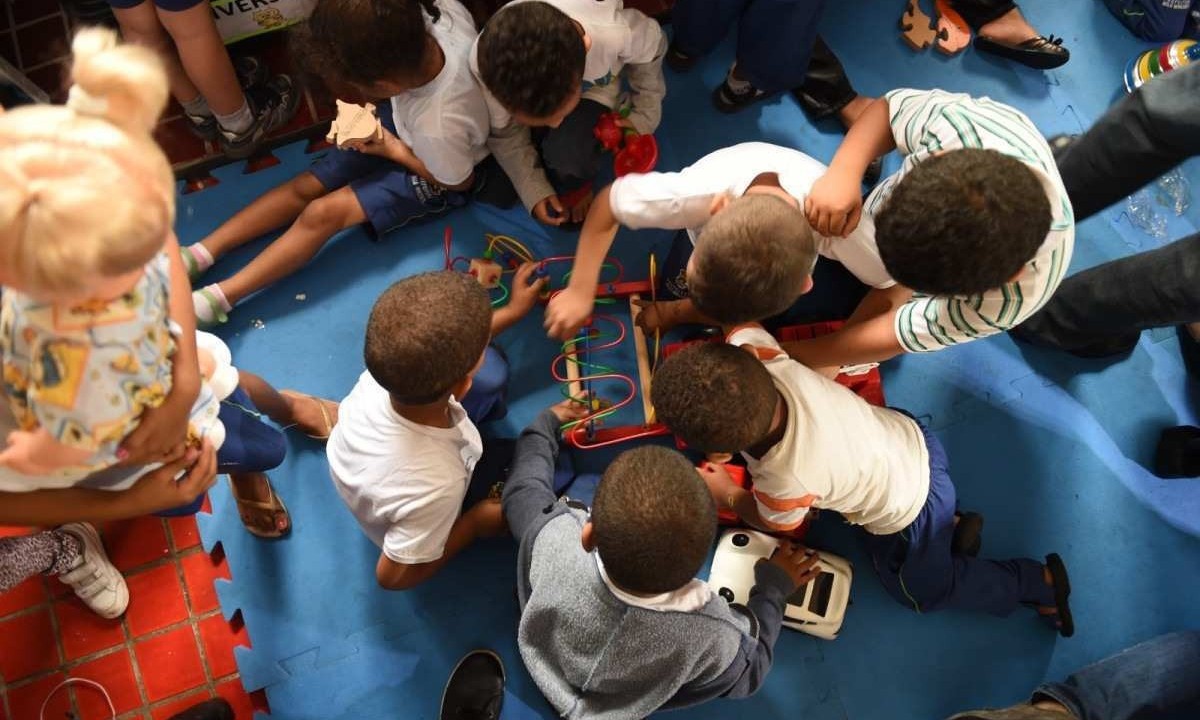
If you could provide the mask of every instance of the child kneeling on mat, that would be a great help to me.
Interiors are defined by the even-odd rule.
[[[920,612],[949,608],[983,611],[1003,617],[1021,605],[1031,606],[1054,623],[1065,638],[1074,632],[1068,601],[1070,589],[1065,565],[1056,553],[1048,556],[1044,565],[1028,558],[999,561],[977,559],[981,521],[977,515],[956,534],[956,491],[949,475],[946,454],[936,436],[903,411],[873,406],[847,389],[786,356],[777,341],[757,324],[734,329],[726,343],[697,343],[665,359],[653,377],[652,400],[659,418],[692,449],[711,454],[742,453],[754,482],[752,493],[735,484],[721,466],[707,464],[701,472],[715,502],[737,513],[744,522],[772,533],[797,529],[811,507],[839,512],[849,523],[864,527],[863,542],[887,591],[902,604]]]
[[[508,365],[501,354],[487,344],[490,338],[524,316],[536,303],[546,279],[530,283],[536,265],[528,262],[515,273],[510,304],[493,313],[487,293],[471,276],[447,271],[420,274],[395,283],[376,301],[367,325],[364,355],[367,369],[341,405],[339,419],[328,444],[327,455],[335,487],[370,539],[382,549],[375,572],[380,586],[404,591],[425,581],[476,538],[500,535],[504,527],[498,500],[487,498],[493,484],[502,480],[512,443],[485,447],[475,423],[502,416]]]
[[[406,2],[353,2],[349,0],[322,0],[305,24],[294,31],[292,47],[299,60],[340,96],[377,99],[378,116],[383,126],[382,139],[330,150],[307,171],[264,194],[199,243],[183,249],[194,279],[225,254],[290,221],[291,226],[231,278],[199,288],[192,297],[197,317],[204,324],[226,321],[227,313],[243,299],[303,267],[339,231],[364,223],[376,237],[413,221],[465,205],[470,190],[481,199],[501,204],[514,202],[506,179],[494,163],[486,163],[489,120],[484,98],[468,67],[468,55],[477,34],[471,16],[457,0],[425,0]]]
[[[654,445],[623,452],[606,470],[597,487],[591,511],[579,503],[555,496],[553,488],[560,424],[580,416],[569,400],[543,412],[520,436],[503,494],[504,517],[518,542],[519,651],[536,684],[563,717],[627,719],[642,718],[659,710],[685,707],[721,697],[748,697],[762,685],[771,666],[786,598],[817,575],[815,554],[784,541],[769,561],[756,565],[756,585],[745,608],[733,608],[695,575],[708,557],[716,532],[716,509],[693,465],[678,452]]]

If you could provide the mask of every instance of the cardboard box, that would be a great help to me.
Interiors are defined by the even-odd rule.
[[[226,44],[290,26],[307,18],[317,0],[211,0],[211,7],[218,30]]]

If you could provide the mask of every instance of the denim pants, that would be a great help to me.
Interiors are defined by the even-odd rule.
[[[817,27],[824,5],[824,0],[678,0],[673,9],[672,20],[675,46],[686,55],[697,56],[709,53],[719,44],[731,27],[737,26],[736,60],[740,74],[759,90],[769,93],[779,92],[798,88],[804,83],[811,51],[817,38]]]
[[[989,560],[963,555],[953,555],[951,551],[957,502],[955,488],[949,475],[947,456],[938,439],[927,429],[922,426],[930,460],[930,489],[925,505],[912,523],[899,533],[888,535],[872,535],[863,531],[862,541],[872,560],[875,571],[888,592],[900,603],[918,612],[952,609],[981,611],[1000,616],[1006,616],[1021,605],[1053,605],[1053,589],[1044,582],[1043,565],[1033,559]]]
[[[1029,342],[1083,354],[1102,355],[1131,350],[1143,329],[1200,321],[1200,236],[1193,235],[1159,249],[1112,261],[1067,278],[1045,307],[1018,327],[1014,334]],[[1123,198],[1200,151],[1200,64],[1188,66],[1154,79],[1116,104],[1090,129],[1056,158],[1078,222]]]
[[[1077,720],[1194,720],[1200,717],[1200,630],[1167,634],[1147,641],[1077,671],[1060,683],[1050,683],[1040,686],[1033,695],[1033,701],[1051,699],[1065,706]]]

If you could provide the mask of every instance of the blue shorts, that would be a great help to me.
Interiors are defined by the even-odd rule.
[[[279,466],[286,456],[287,445],[282,432],[260,420],[253,402],[241,387],[237,387],[231,395],[220,403],[219,417],[225,427],[226,439],[217,453],[218,473],[237,473],[264,472]],[[199,511],[204,499],[203,494],[189,505],[165,511],[157,514],[165,517],[192,515]]]
[[[161,10],[173,12],[179,12],[187,10],[203,2],[205,0],[153,0],[155,6]],[[136,7],[150,0],[108,0],[110,6],[115,9],[130,9]]]
[[[376,236],[420,218],[439,214],[466,204],[468,197],[465,193],[449,191],[416,175],[397,163],[376,156],[334,147],[313,163],[309,170],[330,193],[348,185],[362,208],[369,224]],[[390,104],[381,102],[377,107],[380,120],[386,130],[395,134],[396,130]]]

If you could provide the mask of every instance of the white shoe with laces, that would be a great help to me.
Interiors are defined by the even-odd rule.
[[[58,576],[59,580],[71,587],[76,595],[92,610],[105,619],[113,619],[122,615],[128,607],[129,601],[128,587],[121,573],[108,558],[97,530],[91,524],[82,522],[63,525],[58,529],[79,538],[82,546],[80,557],[74,567]]]

